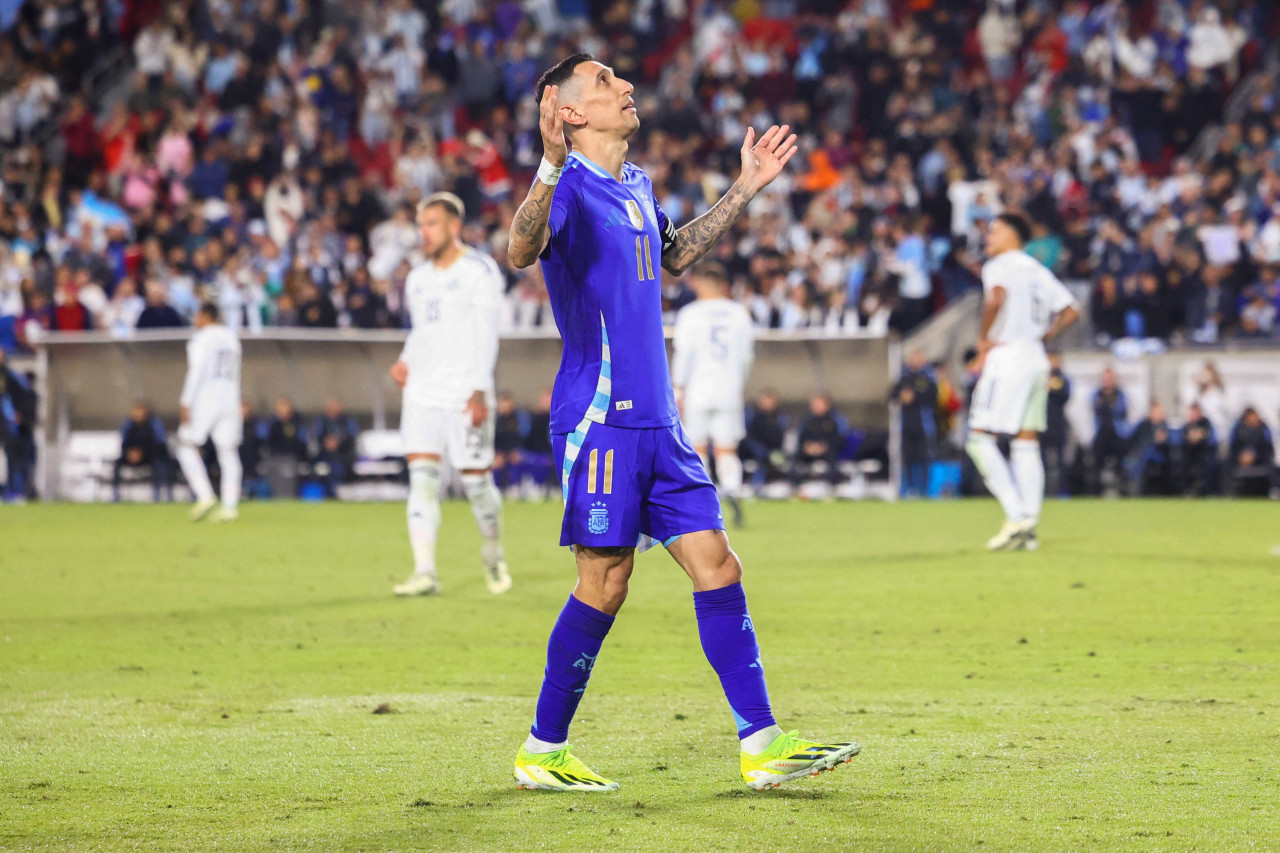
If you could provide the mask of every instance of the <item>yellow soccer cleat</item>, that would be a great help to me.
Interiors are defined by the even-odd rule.
[[[754,755],[741,752],[740,765],[743,778],[748,787],[757,790],[776,788],[784,782],[807,776],[816,776],[823,771],[835,769],[838,765],[851,761],[861,750],[860,744],[853,742],[829,744],[816,743],[800,739],[796,730],[778,736],[764,752]]]
[[[620,787],[618,783],[599,776],[569,752],[569,745],[548,753],[529,753],[522,746],[517,755],[514,767],[514,776],[518,788],[561,791],[596,792],[616,791]]]

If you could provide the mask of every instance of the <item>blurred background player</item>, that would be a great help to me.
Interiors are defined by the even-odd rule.
[[[452,193],[435,193],[419,204],[418,221],[427,261],[410,272],[405,289],[412,328],[398,361],[391,367],[391,376],[403,390],[401,432],[411,483],[406,513],[415,571],[393,590],[398,595],[429,595],[441,591],[435,563],[435,542],[440,521],[439,488],[441,455],[448,451],[450,463],[457,469],[482,537],[481,556],[487,588],[496,595],[508,591],[512,586],[501,543],[502,499],[490,473],[494,460],[494,371],[498,349],[498,315],[505,281],[492,258],[465,245],[460,237],[464,216],[463,202]]]
[[[754,344],[752,319],[746,306],[729,298],[729,276],[723,265],[706,260],[691,270],[691,285],[698,298],[678,312],[674,331],[673,386],[687,436],[709,473],[708,445],[714,446],[716,475],[721,495],[731,506],[735,528],[743,525],[739,496],[743,480],[743,466],[737,450],[745,434],[744,385],[753,360]]]
[[[241,403],[241,345],[236,333],[220,323],[217,305],[205,302],[197,311],[194,322],[197,330],[187,344],[188,368],[180,399],[181,423],[178,433],[177,461],[196,500],[189,517],[195,522],[209,515],[217,503],[200,451],[207,441],[213,441],[221,474],[221,507],[210,519],[214,521],[234,521],[238,516],[238,505],[242,482],[242,469],[239,453],[243,427]]]
[[[988,229],[987,251],[989,258],[982,271],[985,303],[977,348],[981,374],[974,392],[970,415],[971,432],[966,448],[991,493],[997,498],[1007,517],[1004,526],[986,545],[991,550],[1035,549],[1038,545],[1036,531],[1044,494],[1045,476],[1038,435],[1047,427],[1049,362],[1044,345],[1079,317],[1079,308],[1068,290],[1046,267],[1022,250],[1032,233],[1026,220],[1016,214],[1004,213],[993,219]],[[998,447],[996,434],[1011,435],[1012,468]]]
[[[757,641],[741,583],[742,567],[725,534],[718,494],[680,425],[663,334],[661,270],[679,276],[718,243],[756,195],[775,179],[795,152],[796,136],[774,125],[757,140],[752,129],[746,131],[737,179],[712,209],[678,230],[657,204],[649,176],[627,161],[628,141],[639,127],[632,85],[587,54],[573,54],[547,71],[536,85],[544,154],[536,179],[513,219],[507,252],[516,268],[526,268],[539,259],[564,350],[552,398],[551,432],[566,502],[559,544],[574,547],[578,581],[550,634],[543,682],[529,736],[518,751],[513,768],[518,787],[583,792],[618,790],[619,784],[599,776],[569,752],[568,731],[604,641],[627,595],[637,547],[661,541],[690,579],[702,648],[721,682],[740,737],[740,772],[747,786],[760,789],[826,770],[851,759],[861,749],[857,743],[813,743],[781,730],[772,715]]]

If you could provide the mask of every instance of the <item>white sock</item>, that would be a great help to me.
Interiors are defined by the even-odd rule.
[[[1009,521],[1020,521],[1025,515],[1022,499],[1008,462],[1001,453],[994,437],[990,434],[974,432],[966,442],[966,449],[981,474],[988,488],[1000,503]]]
[[[242,487],[242,466],[239,456],[238,448],[219,448],[217,454],[221,475],[221,496],[223,508],[228,512],[234,513],[237,509]]]
[[[751,755],[757,755],[767,749],[777,737],[783,733],[779,725],[773,725],[740,739],[741,750]]]
[[[482,559],[486,565],[491,565],[504,557],[501,543],[502,501],[501,495],[489,472],[481,474],[465,474],[461,477],[464,489],[482,538]]]
[[[187,444],[179,444],[176,454],[182,472],[197,501],[206,501],[214,498],[212,486],[206,468],[199,452],[195,447]]]
[[[1032,519],[1038,519],[1041,509],[1044,493],[1045,475],[1039,440],[1014,440],[1011,444],[1011,458],[1012,466],[1022,499],[1026,516]]]
[[[409,535],[416,573],[435,577],[435,540],[440,521],[439,494],[439,465],[436,461],[417,459],[409,463],[410,490],[407,505],[407,515]]]
[[[566,746],[569,742],[565,741],[557,743],[546,742],[539,739],[530,734],[527,738],[524,747],[525,751],[529,753],[547,753],[556,751]]]
[[[741,461],[736,453],[718,453],[716,457],[717,473],[721,493],[731,497],[736,497],[741,488],[743,480],[743,469]]]

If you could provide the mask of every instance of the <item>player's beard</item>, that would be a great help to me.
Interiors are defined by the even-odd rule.
[[[448,251],[452,245],[452,241],[445,241],[437,247],[433,249],[429,249],[426,253],[427,257],[434,262],[439,262]]]

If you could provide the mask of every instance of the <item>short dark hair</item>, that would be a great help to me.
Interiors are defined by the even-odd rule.
[[[1031,226],[1026,218],[1020,214],[1009,212],[1005,212],[998,215],[996,219],[1003,222],[1017,233],[1020,241],[1023,245],[1029,242],[1032,238]]]
[[[545,89],[549,86],[562,86],[571,79],[577,66],[585,62],[595,61],[595,57],[588,53],[575,53],[562,60],[543,73],[536,84],[535,99],[540,105]]]
[[[210,320],[214,322],[218,322],[220,318],[220,314],[218,306],[212,302],[202,302],[197,311],[205,316]]]
[[[728,272],[724,265],[716,261],[702,261],[694,266],[689,272],[695,277],[707,279],[723,287],[728,287],[730,281]]]

